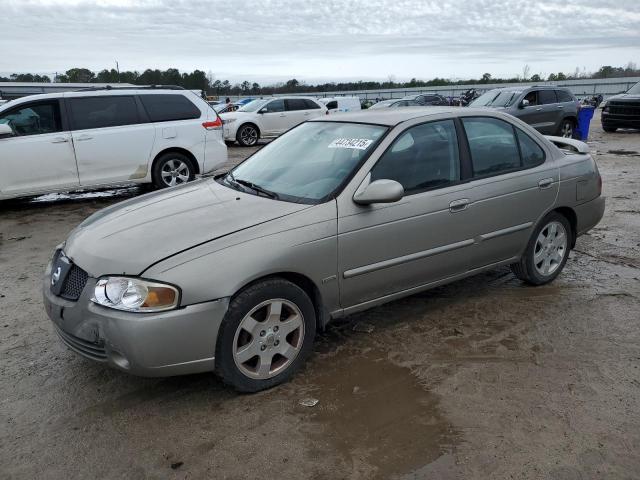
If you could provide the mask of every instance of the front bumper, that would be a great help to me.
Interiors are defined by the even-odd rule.
[[[640,128],[640,115],[628,115],[614,114],[606,112],[602,112],[601,119],[602,125],[609,127],[632,128]]]
[[[115,310],[97,305],[90,300],[97,279],[89,278],[78,301],[74,302],[53,295],[50,290],[51,263],[44,274],[43,291],[45,309],[62,341],[71,349],[84,357],[111,365],[116,368],[139,376],[156,377],[195,373],[213,370],[216,341],[219,327],[227,310],[229,299],[225,298],[159,313],[139,314]]]

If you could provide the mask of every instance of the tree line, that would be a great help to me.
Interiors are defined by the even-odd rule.
[[[555,81],[578,79],[593,79],[640,76],[640,72],[635,63],[630,62],[624,67],[602,66],[598,71],[590,73],[577,68],[571,73],[556,72],[546,75],[539,73],[531,74],[529,66],[525,65],[521,74],[511,78],[497,78],[486,72],[479,79],[453,80],[437,77],[427,81],[414,78],[406,82],[398,82],[392,75],[385,81],[328,82],[321,84],[310,84],[294,79],[265,86],[247,81],[232,84],[229,80],[216,79],[211,71],[207,73],[197,69],[189,73],[170,68],[166,70],[148,69],[140,73],[136,71],[126,71],[120,72],[115,69],[104,69],[96,73],[86,68],[73,68],[52,77],[44,75],[26,73],[13,74],[8,77],[0,77],[0,82],[26,82],[89,83],[126,83],[138,85],[177,85],[187,89],[202,90],[209,95],[269,95],[277,93],[294,93],[403,88],[452,86],[460,85]]]

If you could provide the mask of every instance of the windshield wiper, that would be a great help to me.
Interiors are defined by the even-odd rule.
[[[250,181],[242,179],[236,179],[231,175],[232,180],[236,183],[250,188],[269,197],[274,199],[278,199],[279,197],[277,193],[273,192],[262,187]]]

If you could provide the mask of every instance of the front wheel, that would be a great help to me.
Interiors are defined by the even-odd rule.
[[[311,351],[316,329],[315,309],[309,297],[298,285],[279,278],[274,278],[250,286],[233,298],[221,325],[216,346],[215,360],[217,373],[225,382],[241,392],[255,392],[275,386],[289,379],[303,364]]]
[[[195,177],[195,168],[191,159],[181,153],[173,152],[169,152],[158,158],[154,164],[152,172],[152,178],[154,186],[158,188],[165,188],[180,185],[193,180]]]
[[[248,147],[256,145],[259,139],[259,133],[257,128],[253,125],[249,124],[246,124],[241,126],[237,133],[237,140],[239,144],[243,146]]]
[[[553,281],[560,273],[564,267],[569,256],[572,234],[571,227],[566,217],[553,211],[543,219],[539,226],[535,229],[524,254],[519,262],[511,265],[511,269],[518,278],[532,285],[542,285]]]

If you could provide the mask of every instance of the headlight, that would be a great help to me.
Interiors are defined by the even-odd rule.
[[[130,312],[158,312],[176,308],[179,300],[179,290],[173,286],[135,278],[123,277],[102,277],[96,284],[92,301],[102,306]]]
[[[607,100],[603,100],[600,105],[600,108],[605,109],[607,106],[608,101]]]

